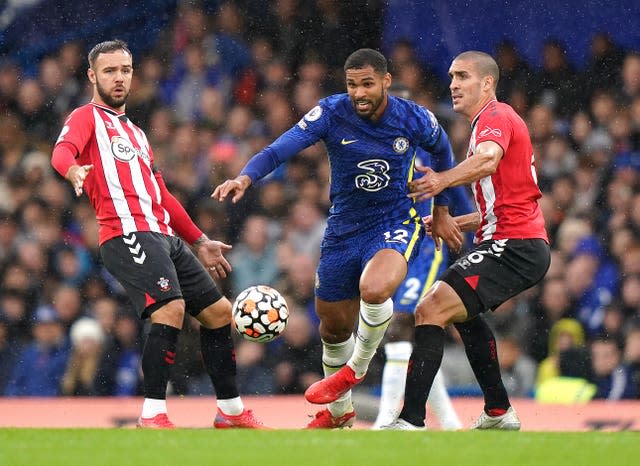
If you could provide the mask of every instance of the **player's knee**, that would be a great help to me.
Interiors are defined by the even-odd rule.
[[[365,302],[371,304],[379,304],[383,303],[392,296],[392,290],[388,287],[383,284],[375,283],[360,283],[360,298]]]
[[[151,314],[151,321],[154,323],[161,323],[173,326],[181,329],[184,318],[185,310],[185,302],[181,299],[176,299],[168,302],[157,309]]]
[[[417,306],[415,314],[416,325],[423,325],[428,324],[444,326],[448,323],[451,317],[444,298],[440,293],[432,289],[424,297]]]
[[[224,297],[203,309],[196,317],[199,322],[205,327],[210,328],[219,328],[228,324],[231,322],[232,306],[229,300]]]

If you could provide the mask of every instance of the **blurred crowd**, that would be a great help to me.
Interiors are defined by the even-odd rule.
[[[126,114],[146,132],[166,183],[207,235],[234,245],[228,256],[234,271],[219,285],[230,299],[252,284],[267,284],[279,289],[288,301],[292,316],[282,337],[267,345],[237,340],[236,355],[241,391],[248,394],[299,393],[322,376],[321,351],[313,305],[315,269],[328,209],[328,165],[322,144],[311,147],[252,188],[238,204],[215,204],[208,196],[226,178],[234,177],[249,158],[295,123],[324,96],[344,90],[342,64],[349,53],[362,46],[380,48],[381,8],[369,7],[368,28],[353,28],[352,17],[336,1],[318,0],[301,10],[295,0],[263,1],[220,2],[215,10],[193,3],[181,4],[175,17],[145,54],[134,57],[134,76]],[[544,384],[577,380],[589,387],[592,399],[640,398],[640,53],[619,48],[605,33],[592,37],[589,64],[580,70],[567,61],[563,42],[550,40],[542,47],[542,68],[530,66],[511,42],[504,41],[493,51],[501,69],[498,98],[511,104],[530,126],[544,213],[552,243],[552,265],[541,285],[507,302],[487,318],[498,335],[498,349],[505,383],[512,396],[535,396],[544,401]],[[71,189],[50,167],[50,153],[66,115],[91,97],[86,77],[88,43],[71,42],[39,60],[38,75],[28,76],[10,59],[0,61],[0,396],[140,395],[140,346],[145,328],[131,308],[122,289],[99,262],[96,217],[85,196],[76,200]],[[418,58],[410,40],[389,45],[390,73],[410,90],[415,100],[432,109],[448,132],[457,158],[465,155],[470,125],[452,113],[446,83]],[[214,393],[200,359],[196,320],[186,319],[169,389],[175,394],[194,395]],[[475,381],[456,332],[451,328],[442,368],[453,393],[473,394]],[[380,356],[374,364],[364,389],[372,391],[379,380]]]

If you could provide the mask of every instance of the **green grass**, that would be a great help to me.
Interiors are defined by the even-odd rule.
[[[0,466],[63,465],[154,465],[194,466],[199,465],[299,465],[303,466],[326,465],[395,465],[557,465],[580,466],[587,465],[610,466],[640,464],[640,434],[633,432],[591,432],[577,433],[519,432],[401,432],[353,430],[337,431],[310,431],[280,430],[272,431],[184,429],[173,431],[142,431],[131,429],[0,429]]]

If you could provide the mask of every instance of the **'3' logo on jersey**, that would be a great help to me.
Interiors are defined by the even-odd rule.
[[[357,175],[355,179],[356,188],[371,192],[376,192],[388,186],[390,178],[388,174],[389,169],[389,165],[387,161],[380,159],[370,159],[357,164],[358,167],[366,171],[366,173]]]

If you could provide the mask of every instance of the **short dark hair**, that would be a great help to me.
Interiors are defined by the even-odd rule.
[[[454,60],[458,59],[469,60],[474,62],[481,78],[487,76],[492,76],[494,80],[494,91],[497,86],[500,74],[499,72],[499,68],[494,58],[490,55],[484,52],[473,50],[470,51],[462,52],[454,58]]]
[[[92,69],[98,56],[103,53],[108,53],[113,52],[118,50],[122,50],[132,56],[131,52],[128,47],[127,43],[123,41],[118,39],[106,41],[97,44],[89,51],[88,58],[89,65]]]
[[[375,50],[368,48],[362,48],[352,53],[346,60],[344,66],[344,71],[351,69],[361,69],[370,66],[373,68],[376,73],[383,74],[387,74],[387,60],[383,54]]]

